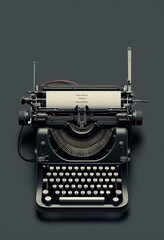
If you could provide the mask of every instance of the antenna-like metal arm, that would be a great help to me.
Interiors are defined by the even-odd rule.
[[[127,91],[130,92],[131,92],[131,85],[132,71],[132,48],[130,47],[128,47],[127,50],[128,65],[128,77],[127,81],[128,81],[127,87]]]
[[[36,62],[34,60],[33,65],[33,91],[35,91],[36,83],[36,71],[35,66],[36,68]]]

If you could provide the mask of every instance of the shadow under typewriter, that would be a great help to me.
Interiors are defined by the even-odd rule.
[[[124,156],[127,155],[128,144],[127,140],[128,131],[124,128],[117,128],[99,127],[95,124],[91,124],[82,129],[71,123],[67,127],[55,128],[40,128],[37,132],[37,149],[44,149],[44,153],[48,154],[49,158],[49,162],[46,164],[38,164],[38,169],[37,174],[38,176],[36,202],[37,202],[37,209],[41,212],[55,217],[62,213],[62,217],[68,218],[73,216],[82,218],[88,216],[97,218],[104,217],[108,212],[113,217],[112,212],[122,217],[122,213],[128,208],[127,177],[127,163],[120,163],[120,156]],[[55,216],[52,211],[52,210],[54,210]]]

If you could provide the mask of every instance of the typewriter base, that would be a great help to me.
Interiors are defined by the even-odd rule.
[[[94,221],[103,220],[120,220],[124,218],[128,215],[128,203],[125,208],[120,210],[122,211],[111,211],[96,209],[84,209],[80,211],[79,209],[60,209],[60,212],[59,209],[58,209],[54,211],[51,210],[47,212],[46,210],[44,213],[42,208],[41,210],[39,206],[35,207],[37,208],[36,211],[38,217],[45,220],[88,220],[96,220]]]

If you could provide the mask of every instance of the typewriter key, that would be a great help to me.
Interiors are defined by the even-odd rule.
[[[58,175],[56,174],[58,173],[54,172],[53,175],[55,177]]]
[[[109,178],[105,178],[105,182],[108,183],[110,181]]]
[[[113,176],[114,175],[116,177],[119,175],[118,172],[114,172]]]
[[[78,171],[79,167],[77,166],[75,166],[74,169],[76,171]]]
[[[102,185],[98,184],[95,186],[99,189],[102,187],[100,186]]]
[[[60,171],[59,176],[63,176],[64,174],[65,173],[61,172]]]
[[[63,187],[63,185],[61,183],[59,186],[59,189],[62,189]]]
[[[66,170],[66,166],[62,166],[62,170],[65,171]]]
[[[86,167],[82,166],[79,168],[83,171],[86,169],[84,168]]]
[[[54,170],[54,166],[50,166],[49,168],[52,172]]]
[[[43,183],[47,183],[48,181],[48,179],[47,178],[43,178]]]
[[[108,190],[106,192],[107,195],[110,195],[111,192]]]
[[[110,167],[106,166],[105,169],[107,171],[110,169],[108,168]]]
[[[75,178],[75,181],[76,183],[79,182],[79,178]]]
[[[76,173],[74,172],[71,173],[72,176],[76,176]]]
[[[69,177],[67,176],[70,176],[70,174],[71,173],[67,172],[66,171],[65,176]]]
[[[91,191],[87,191],[87,195],[91,195]]]
[[[123,194],[122,193],[122,191],[120,190],[116,190],[116,194],[119,195]]]
[[[96,186],[93,184],[91,184],[90,187],[92,189]]]
[[[46,196],[45,199],[47,202],[50,202],[52,198],[50,196]]]
[[[53,180],[55,179],[51,178],[49,180],[51,183],[55,181]]]
[[[65,187],[67,190],[69,188],[69,184],[66,184]]]
[[[114,203],[116,203],[120,200],[119,199],[118,197],[114,197],[113,200]]]
[[[68,179],[64,178],[62,180],[63,183],[67,182],[67,180]]]
[[[46,195],[50,192],[46,189],[41,192],[45,195]]]
[[[91,167],[89,166],[87,166],[87,170],[90,171],[91,169]]]
[[[100,173],[98,172],[96,172],[96,176],[100,176]]]
[[[84,187],[86,189],[89,187],[87,186],[89,185],[85,184]]]
[[[121,183],[122,181],[122,179],[120,178],[118,178],[116,179],[117,183]]]
[[[72,189],[75,189],[76,187],[75,183],[74,185],[73,183],[71,186]]]
[[[111,170],[114,171],[115,169],[115,167],[113,166],[111,166]]]
[[[70,171],[72,171],[72,166],[69,166],[68,169]]]
[[[62,192],[62,195],[65,195],[66,193],[66,191],[64,189]]]
[[[88,174],[87,172],[84,172],[84,175],[85,177],[89,175]]]
[[[47,172],[47,176],[51,176],[51,172]]]
[[[113,175],[111,174],[113,173],[109,172],[108,175],[110,177]]]
[[[70,178],[69,177],[68,182],[73,182],[73,180],[74,179]]]
[[[56,190],[58,191],[55,191],[55,194],[58,195],[60,194],[60,191]]]
[[[94,195],[97,195],[98,193],[98,191],[93,191]]]
[[[58,185],[54,184],[51,186],[55,189],[58,187],[56,186]]]
[[[100,192],[100,195],[103,195],[104,193],[104,191],[102,189]]]
[[[72,191],[68,191],[68,195],[72,195]]]
[[[74,191],[74,194],[77,195],[79,194],[79,191]]]
[[[103,178],[100,178],[99,181],[101,184],[103,182]]]
[[[81,191],[81,195],[85,195],[85,191]]]
[[[103,169],[103,167],[101,166],[99,166],[99,170],[102,171]]]
[[[94,176],[94,173],[92,172],[91,171],[89,175],[91,176]]]
[[[113,185],[111,183],[108,187],[110,188],[108,189],[112,189],[113,187]]]
[[[57,177],[56,182],[60,182],[60,178],[58,178]]]
[[[81,183],[80,185],[79,183],[77,187],[79,188],[77,189],[79,189],[83,188],[82,187]]]
[[[84,183],[85,182],[85,178],[81,178],[81,182]]]
[[[78,176],[82,176],[82,173],[80,172],[77,173]]]
[[[91,178],[87,178],[87,181],[88,183],[91,182]]]
[[[104,172],[102,172],[102,176],[106,176],[106,173]]]
[[[59,171],[60,170],[60,166],[56,166],[56,170]]]
[[[105,189],[106,187],[107,189],[107,185],[105,183],[102,187]]]
[[[97,169],[97,167],[95,166],[93,166],[93,170],[96,171]]]
[[[115,178],[112,178],[111,181],[113,183],[116,181]]]
[[[99,180],[96,178],[94,178],[93,181],[95,183]]]

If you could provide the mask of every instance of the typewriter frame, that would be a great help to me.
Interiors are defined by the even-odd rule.
[[[129,204],[128,197],[128,163],[130,159],[130,149],[129,144],[130,132],[132,125],[142,125],[142,111],[133,111],[132,108],[137,102],[148,102],[144,100],[133,100],[134,94],[131,88],[131,48],[128,48],[128,84],[124,86],[98,85],[87,85],[77,86],[71,85],[67,86],[55,85],[50,85],[34,86],[34,91],[28,91],[31,97],[21,99],[22,104],[28,103],[31,106],[29,111],[19,111],[19,125],[32,125],[36,130],[36,147],[35,151],[36,159],[36,174],[37,178],[36,187],[36,208],[41,215],[49,217],[66,218],[74,217],[78,218],[87,217],[99,217],[97,218],[106,217],[115,216],[119,216],[126,212]],[[62,205],[58,204],[45,205],[41,200],[42,190],[42,166],[45,164],[55,164],[53,163],[77,165],[84,164],[108,164],[121,165],[122,187],[123,199],[122,203],[118,205],[108,204],[70,204],[72,205],[66,204]],[[111,150],[103,157],[97,160],[68,160],[64,159],[55,152],[51,145],[49,138],[48,129],[54,126],[66,126],[69,122],[74,121],[80,126],[84,126],[88,120],[94,122],[99,126],[103,126],[107,125],[114,129],[115,129],[115,140]],[[73,109],[69,109],[46,108],[45,103],[45,96],[47,91],[80,91],[121,91],[121,107],[117,109],[112,108],[104,109],[89,109],[87,105],[82,109],[77,106]],[[56,114],[67,114],[62,117],[56,117],[52,115],[52,112]],[[107,113],[106,117],[102,117],[100,113]],[[95,113],[95,116],[89,117],[91,113]],[[69,113],[73,113],[73,117],[69,116]],[[96,112],[99,113],[96,117]]]

